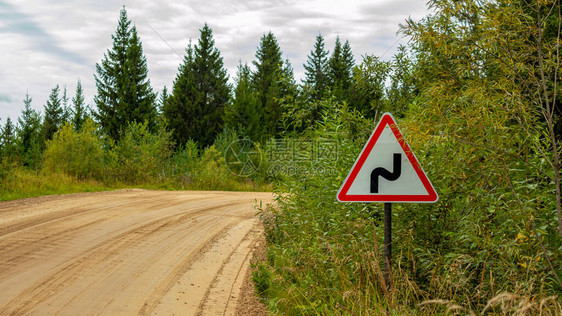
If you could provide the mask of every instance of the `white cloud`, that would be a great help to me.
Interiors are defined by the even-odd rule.
[[[170,1],[124,0],[129,17],[137,27],[148,63],[151,82],[155,91],[160,91],[164,85],[171,87],[190,38],[195,44],[199,36],[199,30],[206,21],[213,30],[216,46],[220,51],[231,78],[234,78],[239,61],[251,64],[261,36],[270,31],[276,35],[285,58],[289,58],[298,79],[303,77],[303,66],[319,31],[325,37],[326,49],[332,51],[336,36],[349,40],[358,64],[365,53],[382,55],[396,42],[398,25],[410,16],[418,19],[427,12],[422,0],[351,0],[343,2],[339,0],[215,0]],[[77,79],[81,79],[86,94],[86,102],[93,103],[95,64],[99,62],[112,43],[111,36],[115,31],[122,3],[109,0],[58,1],[48,0],[0,0],[0,72],[0,93],[3,97],[0,107],[0,117],[10,116],[14,120],[20,115],[26,90],[33,98],[34,108],[42,110],[51,89],[58,84],[67,86],[69,95],[73,95]],[[391,49],[385,58],[391,58]]]

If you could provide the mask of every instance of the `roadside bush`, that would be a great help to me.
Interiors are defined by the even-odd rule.
[[[198,189],[215,190],[219,189],[224,190],[236,190],[239,186],[235,178],[226,167],[224,157],[222,152],[218,151],[213,144],[204,151],[199,159],[195,163],[190,173],[191,175],[191,186]]]
[[[55,173],[62,173],[82,179],[91,178],[100,179],[103,172],[103,152],[101,142],[96,134],[96,127],[92,120],[87,120],[80,132],[76,132],[71,124],[64,124],[54,136],[53,139],[47,142],[46,148],[44,154],[44,170]]]
[[[9,163],[3,160],[1,161],[0,162],[0,183],[4,183],[5,179],[7,179],[10,175],[11,171],[14,167],[14,164]]]
[[[115,143],[110,140],[110,149],[107,154],[107,164],[109,172],[107,179],[132,184],[138,184],[147,183],[152,179],[157,179],[159,175],[162,175],[166,167],[167,160],[171,156],[172,152],[171,148],[172,142],[170,133],[162,130],[155,134],[150,133],[147,123],[131,123],[127,128],[123,137],[119,142]]]

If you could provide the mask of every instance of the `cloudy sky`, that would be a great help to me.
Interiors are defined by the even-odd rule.
[[[236,68],[240,61],[251,64],[261,36],[271,30],[277,38],[285,56],[293,65],[298,82],[303,76],[303,65],[319,32],[325,37],[326,49],[332,51],[336,36],[349,41],[358,64],[366,53],[389,59],[399,44],[405,44],[408,40],[396,34],[400,23],[409,17],[417,20],[427,14],[424,0],[193,0],[186,1],[170,0],[151,1],[145,0],[126,0],[122,2],[106,0],[59,1],[49,0],[0,0],[0,117],[2,126],[9,115],[14,122],[21,112],[26,91],[33,99],[32,106],[41,112],[52,87],[66,85],[70,99],[74,95],[77,80],[81,79],[87,103],[92,104],[95,91],[94,77],[95,67],[112,43],[111,36],[115,31],[121,7],[125,4],[129,18],[136,25],[149,66],[149,76],[154,90],[158,92],[165,86],[171,87],[189,40],[196,41],[199,37],[199,30],[206,21],[213,30],[216,46],[220,51],[231,78],[235,76]]]

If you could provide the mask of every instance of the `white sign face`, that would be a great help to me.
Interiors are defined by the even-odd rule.
[[[369,139],[339,191],[337,197],[340,202],[413,202],[432,203],[438,200],[437,194],[419,163],[402,136],[391,114],[385,113]]]

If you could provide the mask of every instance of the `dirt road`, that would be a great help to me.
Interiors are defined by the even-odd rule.
[[[217,192],[170,192],[135,190],[81,194],[38,198],[0,203],[0,315],[232,315],[236,309],[244,276],[249,264],[249,256],[260,233],[254,207],[257,198],[265,204],[271,201],[271,193]]]

